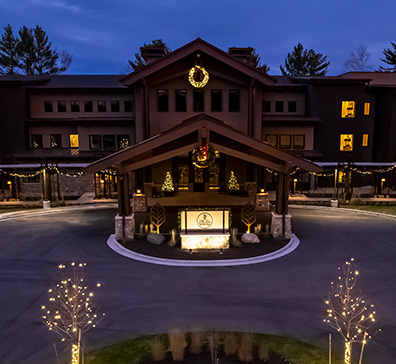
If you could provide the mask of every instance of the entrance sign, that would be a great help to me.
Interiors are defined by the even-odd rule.
[[[190,250],[194,251],[199,250],[212,250],[229,249],[229,232],[230,210],[226,208],[223,209],[188,209],[180,211],[181,235],[181,246],[182,250]]]

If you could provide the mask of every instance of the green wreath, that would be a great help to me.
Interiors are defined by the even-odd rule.
[[[205,145],[194,149],[192,152],[192,160],[193,164],[199,168],[206,168],[214,164],[216,157],[216,153],[214,149],[210,146],[209,145]]]

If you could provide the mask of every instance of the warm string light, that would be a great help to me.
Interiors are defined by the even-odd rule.
[[[86,174],[85,172],[81,172],[71,173],[62,172],[58,167],[54,166],[50,166],[48,167],[40,170],[33,173],[26,174],[13,172],[9,172],[3,169],[0,169],[1,173],[9,175],[13,177],[26,178],[32,178],[44,173],[45,169],[52,171],[55,171],[57,174],[66,176],[67,177],[76,178]],[[116,172],[112,170],[108,169],[104,169],[99,172],[102,173],[116,176]]]

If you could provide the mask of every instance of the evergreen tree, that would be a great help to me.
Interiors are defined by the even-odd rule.
[[[61,70],[57,66],[57,62],[59,55],[56,49],[51,49],[52,43],[48,41],[48,36],[44,30],[41,27],[37,26],[34,30],[34,49],[35,57],[33,66],[35,73],[40,74],[57,74]]]
[[[388,49],[384,49],[383,53],[385,57],[385,59],[381,58],[379,59],[383,62],[391,66],[392,67],[384,67],[380,66],[380,70],[383,71],[388,71],[395,72],[396,70],[396,43],[392,42],[391,43],[393,49],[387,48]]]
[[[135,60],[128,60],[129,64],[129,65],[133,70],[137,70],[147,64],[146,63],[142,56],[141,52],[135,54]],[[148,44],[144,43],[143,47],[155,47],[164,48],[166,54],[172,51],[162,39],[155,39],[150,43]]]
[[[280,65],[280,69],[283,75],[298,76],[323,76],[327,73],[330,62],[326,62],[328,56],[324,56],[320,53],[316,53],[313,49],[306,50],[300,42],[294,47],[293,52],[287,54],[284,66]]]
[[[261,62],[261,58],[258,54],[255,48],[254,48],[252,52],[252,59],[254,67],[255,67],[260,71],[264,73],[268,73],[270,69],[270,67],[266,64],[262,64]]]
[[[228,189],[231,191],[238,191],[240,188],[239,184],[235,175],[233,171],[231,171],[230,180],[229,178],[228,185]]]
[[[6,31],[2,35],[0,41],[0,74],[13,75],[17,73],[18,61],[18,57],[16,48],[18,41],[16,37],[14,36],[12,28],[9,23],[4,29]]]
[[[173,192],[174,190],[172,177],[169,171],[167,171],[165,179],[163,184],[161,190],[165,192]]]
[[[22,70],[25,75],[34,75],[34,63],[36,58],[35,53],[34,38],[33,29],[30,29],[24,26],[19,30],[19,40],[17,46],[17,52],[19,60],[19,64],[18,67]]]

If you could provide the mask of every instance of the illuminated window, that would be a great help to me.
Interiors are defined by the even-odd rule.
[[[369,115],[370,113],[370,102],[369,104],[368,102],[364,104],[364,115]]]
[[[168,90],[163,89],[159,89],[158,91],[157,89],[157,110],[160,112],[167,112],[169,108],[168,107]]]
[[[74,112],[79,112],[80,110],[80,106],[79,101],[71,101],[71,111]]]
[[[66,102],[64,101],[58,101],[57,104],[58,112],[66,112]]]
[[[281,134],[279,137],[279,148],[284,149],[290,149],[291,147],[291,135],[289,134]]]
[[[368,134],[363,134],[362,146],[365,147],[369,146],[368,145]]]
[[[69,142],[70,148],[78,148],[79,146],[79,141],[78,134],[70,134],[69,137]]]
[[[340,151],[352,151],[353,149],[353,135],[351,134],[341,134],[340,139]]]
[[[355,102],[353,101],[342,101],[342,108],[341,117],[344,118],[354,118],[355,116]]]
[[[47,112],[53,112],[53,105],[52,101],[44,101],[44,111]]]
[[[54,134],[50,135],[50,140],[51,148],[61,148],[62,146],[62,141],[61,134]]]
[[[305,147],[305,135],[303,134],[294,134],[293,137],[293,149],[304,149]]]
[[[266,142],[270,145],[276,147],[277,147],[278,143],[278,135],[276,134],[267,134],[266,137]]]

